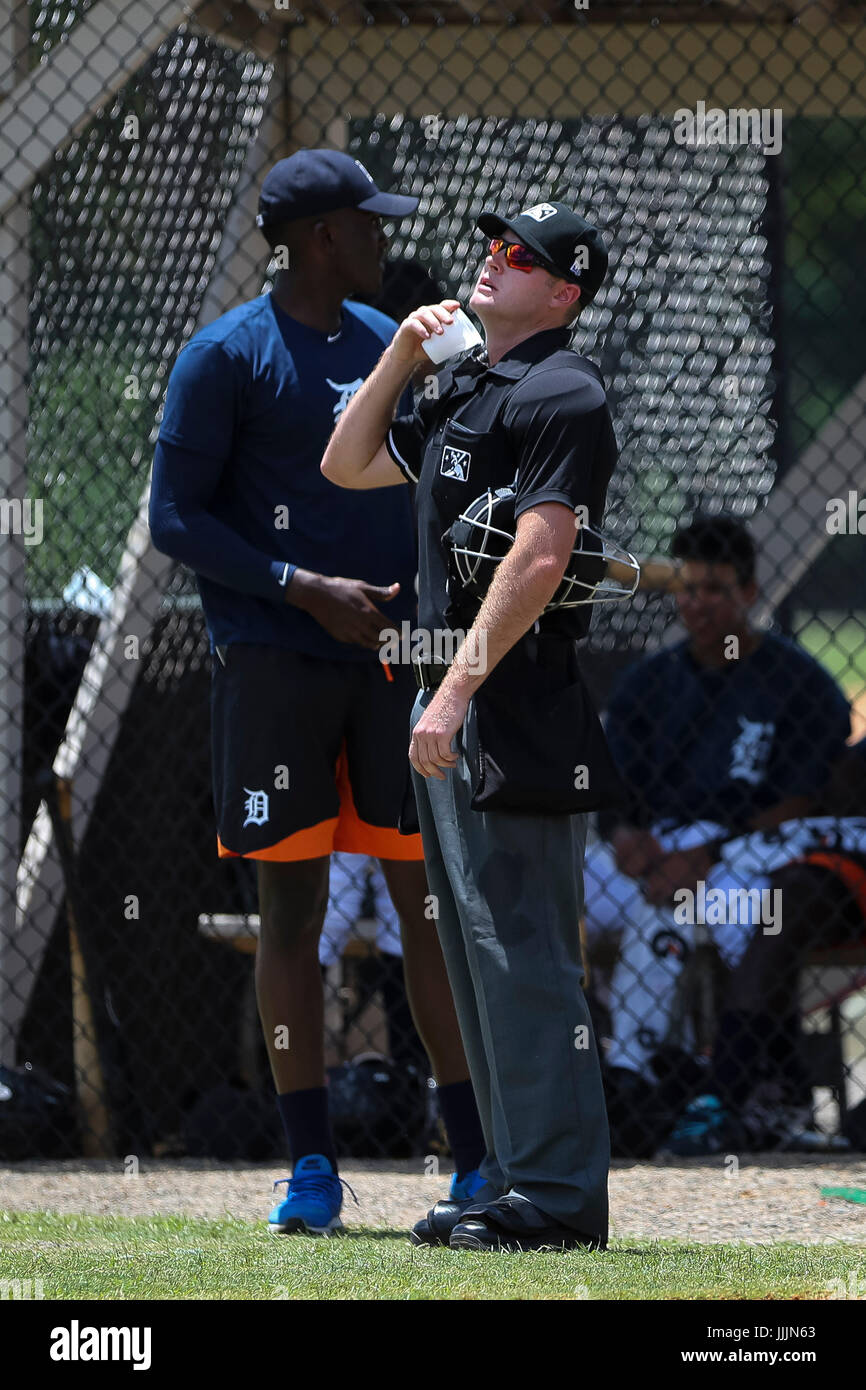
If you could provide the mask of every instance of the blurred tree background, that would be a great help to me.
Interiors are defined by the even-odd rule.
[[[863,268],[866,243],[866,122],[840,118],[825,120],[797,117],[785,121],[783,148],[784,210],[786,221],[783,255],[783,312],[793,453],[798,455],[866,371],[866,275]]]

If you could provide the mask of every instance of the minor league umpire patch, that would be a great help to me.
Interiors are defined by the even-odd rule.
[[[471,459],[470,452],[458,449],[452,446],[444,446],[440,468],[441,474],[456,480],[466,482],[468,478]]]

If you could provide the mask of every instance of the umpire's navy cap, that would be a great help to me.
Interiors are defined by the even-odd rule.
[[[581,287],[587,300],[594,296],[604,280],[608,265],[608,251],[600,231],[562,202],[544,202],[521,210],[518,214],[505,218],[491,211],[482,213],[476,224],[481,231],[492,237],[510,238],[529,248],[544,260],[552,273]]]
[[[305,148],[278,162],[265,177],[260,194],[257,226],[264,227],[349,207],[397,218],[405,216],[417,208],[419,200],[415,197],[381,192],[368,172],[360,162],[344,152],[328,149],[309,149]]]

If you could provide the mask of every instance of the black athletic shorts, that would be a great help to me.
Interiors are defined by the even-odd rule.
[[[219,855],[291,862],[328,855],[335,850],[398,860],[422,860],[421,835],[400,835],[397,827],[408,779],[409,718],[417,688],[411,666],[386,666],[378,661],[333,661],[270,645],[234,644],[219,649],[213,659],[212,699],[212,758]]]

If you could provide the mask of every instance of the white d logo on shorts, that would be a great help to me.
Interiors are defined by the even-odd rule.
[[[250,824],[261,825],[265,824],[269,818],[269,796],[264,790],[251,790],[244,787],[247,797],[243,806],[247,814],[242,828]]]
[[[558,209],[549,203],[542,203],[521,211],[521,215],[530,217],[537,222],[542,222],[557,214]]]

